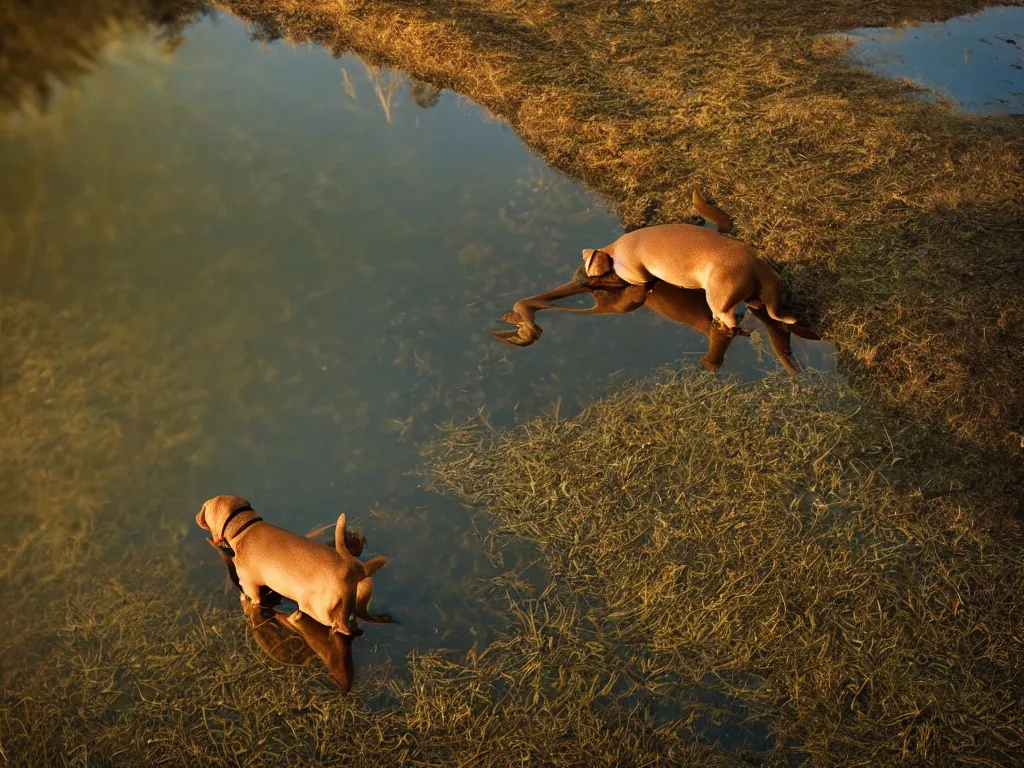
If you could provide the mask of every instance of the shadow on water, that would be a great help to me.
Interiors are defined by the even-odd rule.
[[[925,98],[944,97],[952,99],[968,112],[995,114],[1024,114],[1024,7],[990,7],[979,13],[958,17],[945,22],[916,24],[897,28],[862,28],[845,35],[854,43],[850,58],[885,76],[907,78],[932,92],[924,94]]]

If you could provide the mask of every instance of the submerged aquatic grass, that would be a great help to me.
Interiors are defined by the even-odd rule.
[[[196,582],[182,537],[192,524],[188,494],[175,473],[157,473],[146,487],[130,481],[134,473],[202,450],[202,439],[175,437],[204,420],[202,412],[179,413],[193,386],[171,365],[129,369],[122,354],[140,342],[129,328],[53,313],[30,301],[3,305],[1,414],[10,428],[1,437],[3,492],[11,511],[0,584],[6,598],[0,626],[0,665],[0,751],[15,765],[158,763],[248,764],[605,765],[754,765],[786,758],[838,765],[901,760],[945,764],[1008,761],[1021,746],[1021,592],[1024,564],[1012,514],[1014,489],[995,471],[982,495],[972,458],[952,466],[929,458],[930,433],[897,424],[828,383],[733,385],[711,376],[674,376],[635,385],[569,421],[553,415],[497,435],[481,424],[452,428],[426,459],[439,484],[488,509],[492,543],[502,546],[511,532],[534,546],[493,583],[489,608],[504,614],[502,630],[469,651],[416,654],[402,671],[360,664],[353,693],[345,698],[319,665],[285,668],[266,659],[249,637],[235,596]],[[108,399],[136,400],[139,411],[113,415]],[[542,583],[530,560],[547,569]]]
[[[186,371],[162,361],[142,367],[130,365],[137,345],[149,343],[130,326],[69,311],[55,314],[36,302],[8,298],[0,308],[0,422],[0,492],[5,500],[0,589],[6,599],[0,626],[0,763],[20,766],[153,764],[170,765],[506,765],[533,762],[558,765],[652,763],[728,766],[740,763],[675,733],[661,733],[650,712],[629,698],[630,689],[604,690],[616,673],[617,657],[609,649],[583,648],[568,626],[557,643],[546,634],[559,605],[544,599],[505,602],[506,635],[467,654],[438,651],[414,656],[400,675],[385,664],[358,667],[354,692],[345,697],[319,664],[286,668],[267,659],[249,637],[236,595],[197,581],[192,553],[181,541],[193,524],[191,494],[180,473],[151,471],[189,458],[203,461],[202,410]],[[375,626],[359,642],[374,642]]]
[[[817,765],[912,764],[1010,764],[1024,747],[1024,603],[1024,558],[1013,488],[968,489],[957,466],[907,462],[927,454],[927,432],[902,426],[865,407],[833,382],[726,384],[708,375],[667,374],[661,381],[637,383],[568,421],[551,414],[511,432],[493,432],[482,422],[449,428],[447,438],[430,451],[429,464],[439,486],[488,511],[492,536],[513,536],[537,545],[555,587],[578,607],[572,622],[592,646],[619,648],[625,673],[650,696],[685,707],[698,690],[720,696],[721,718],[766,726],[774,738],[769,760],[806,759]],[[553,636],[565,631],[558,619],[547,629]]]

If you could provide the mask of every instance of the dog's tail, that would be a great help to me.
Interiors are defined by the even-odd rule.
[[[733,224],[732,218],[727,214],[715,206],[711,204],[695,189],[692,194],[692,199],[693,205],[700,216],[716,225],[718,232],[725,234],[731,231]]]
[[[345,539],[346,519],[346,515],[344,512],[340,514],[335,527],[335,547],[339,554],[347,553],[347,549]]]
[[[769,316],[775,321],[789,325],[794,325],[799,322],[796,317],[782,314],[781,303],[781,282],[777,273],[768,265],[758,260],[756,267],[759,297],[764,304]]]

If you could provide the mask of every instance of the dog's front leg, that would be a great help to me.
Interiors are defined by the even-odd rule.
[[[725,354],[736,334],[732,330],[724,328],[717,322],[713,321],[710,325],[708,333],[709,346],[707,351],[700,361],[708,371],[715,372],[720,369],[724,361]]]
[[[260,585],[253,579],[249,575],[238,572],[239,587],[244,595],[250,600],[261,605],[263,604],[260,593]]]
[[[795,376],[800,374],[800,367],[796,360],[791,347],[791,333],[787,327],[771,318],[765,307],[749,305],[752,313],[762,324],[765,330],[772,348],[783,367],[790,374]]]

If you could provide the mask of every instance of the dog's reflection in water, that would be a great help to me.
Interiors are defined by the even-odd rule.
[[[540,309],[585,314],[626,314],[645,306],[668,319],[691,327],[708,337],[709,347],[701,362],[707,370],[717,371],[723,363],[726,351],[736,335],[750,335],[742,328],[729,329],[716,322],[703,290],[681,288],[662,281],[641,285],[628,284],[612,274],[589,278],[581,267],[572,281],[546,292],[517,301],[512,312],[505,313],[502,319],[517,326],[515,330],[492,331],[492,335],[499,341],[517,346],[529,346],[540,338],[542,330],[533,320]],[[816,340],[820,337],[804,325],[781,323],[771,318],[765,308],[748,306],[749,311],[763,324],[770,343],[784,368],[793,375],[800,369],[791,349],[791,335]],[[590,294],[594,300],[594,305],[586,308],[573,308],[556,305],[553,301],[580,294]]]
[[[288,614],[274,610],[283,598],[265,588],[261,589],[259,602],[248,599],[242,591],[231,555],[211,540],[207,540],[217,552],[226,568],[229,580],[238,591],[242,609],[250,631],[259,646],[269,657],[285,665],[306,665],[315,657],[319,657],[345,694],[350,690],[354,679],[354,666],[352,652],[353,636],[331,632],[329,628],[298,611]],[[359,534],[350,535],[346,531],[345,546],[355,557],[361,553],[366,540]]]

